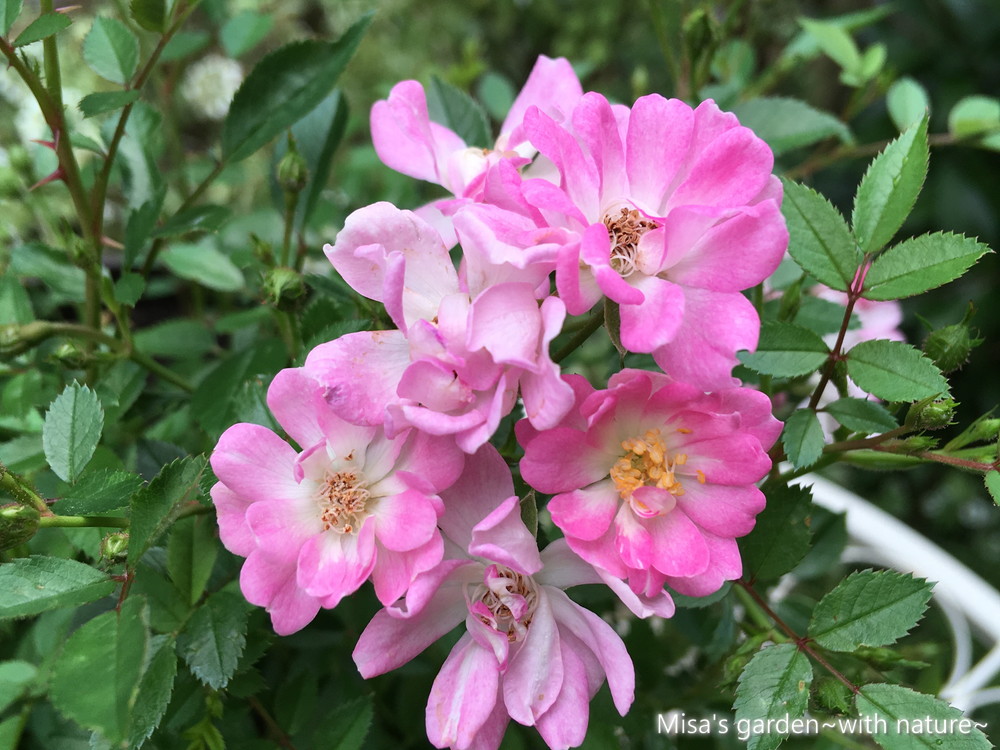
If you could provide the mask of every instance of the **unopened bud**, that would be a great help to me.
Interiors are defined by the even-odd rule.
[[[293,269],[285,267],[276,267],[267,272],[264,281],[264,291],[269,301],[278,305],[296,299],[304,293],[305,289],[301,275]]]
[[[12,504],[0,507],[0,550],[6,550],[19,546],[32,538],[39,528],[40,512],[30,505]]]
[[[88,354],[75,342],[67,341],[60,344],[50,355],[57,362],[71,369],[81,369],[85,367],[89,360]]]
[[[100,553],[102,558],[110,562],[119,562],[125,559],[128,550],[129,538],[129,533],[125,531],[111,533],[103,538],[100,547]]]
[[[971,350],[983,342],[983,339],[974,338],[969,327],[964,323],[947,326],[929,334],[923,345],[924,352],[942,372],[947,373],[960,369],[968,361]]]
[[[307,164],[298,151],[293,137],[289,133],[288,142],[288,150],[279,162],[277,169],[277,180],[282,189],[288,193],[299,193],[305,186],[309,177]]]
[[[951,424],[953,420],[957,403],[952,398],[930,398],[914,403],[908,411],[905,421],[905,425],[915,430],[931,430],[944,428]]]
[[[912,436],[901,440],[892,442],[892,445],[903,453],[918,453],[935,449],[938,444],[937,440],[928,436]]]

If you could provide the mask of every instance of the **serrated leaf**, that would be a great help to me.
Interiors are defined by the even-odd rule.
[[[764,489],[767,499],[766,507],[757,517],[753,532],[739,540],[744,576],[751,581],[776,579],[793,569],[803,558],[810,549],[811,532],[809,521],[813,508],[811,491],[807,486],[767,485]]]
[[[786,455],[795,468],[805,468],[816,462],[822,454],[825,443],[825,439],[821,424],[815,412],[809,409],[798,409],[786,421],[781,437],[782,442]]]
[[[363,695],[349,701],[341,702],[334,710],[325,712],[313,736],[313,746],[333,750],[360,750],[368,733],[373,717],[373,708],[371,696]]]
[[[748,750],[774,750],[786,736],[775,732],[763,733],[754,732],[754,722],[760,722],[763,728],[767,728],[767,722],[783,718],[795,719],[803,716],[807,707],[810,687],[812,680],[812,670],[808,659],[792,642],[765,647],[754,656],[740,675],[734,707],[737,722],[747,722],[751,733],[747,741]]]
[[[199,481],[207,463],[202,455],[175,461],[163,467],[150,483],[134,494],[131,500],[131,519],[128,558],[128,566],[133,569],[145,553],[170,526],[184,503],[194,500],[199,490]]]
[[[485,148],[493,145],[487,118],[481,106],[466,93],[437,76],[433,76],[427,92],[428,113],[431,119],[456,133],[467,145]]]
[[[994,469],[987,472],[984,476],[985,487],[996,504],[1000,506],[1000,471]]]
[[[788,225],[789,237],[788,251],[794,260],[808,273],[824,284],[840,291],[847,291],[861,263],[861,254],[841,213],[821,195],[806,186],[787,180],[783,180],[784,192],[782,211]]]
[[[220,31],[220,41],[227,55],[233,58],[237,58],[249,51],[261,41],[271,29],[273,21],[270,15],[247,10],[232,17],[223,25]]]
[[[948,383],[937,367],[918,350],[902,342],[883,340],[868,340],[855,345],[847,354],[847,371],[852,380],[866,392],[887,401],[915,401],[948,392]]]
[[[948,122],[950,134],[958,138],[980,135],[1000,128],[1000,100],[993,97],[974,95],[963,98],[955,104],[949,113]]]
[[[67,640],[60,659],[55,662],[51,676],[50,697],[53,705],[65,716],[85,727],[99,732],[114,745],[121,744],[130,736],[131,713],[138,697],[138,691],[150,645],[147,605],[142,597],[129,597],[122,605],[120,612],[113,610],[97,616],[78,628]]]
[[[0,713],[3,712],[23,695],[27,688],[35,679],[38,673],[37,668],[29,662],[17,660],[0,661]]]
[[[92,70],[100,76],[112,82],[123,85],[129,81],[137,68],[139,55],[138,41],[125,25],[116,19],[105,17],[97,17],[83,42],[83,56],[85,61]]]
[[[829,348],[818,335],[809,329],[794,324],[775,321],[765,321],[761,327],[758,345],[755,352],[738,352],[738,358],[741,363],[758,372],[783,377],[792,377],[810,374],[825,363],[829,354]]]
[[[974,239],[951,233],[937,232],[918,236],[904,241],[886,250],[875,259],[865,278],[863,297],[872,300],[890,300],[913,296],[938,287],[960,277],[983,255],[991,251],[988,246]]]
[[[0,0],[0,36],[6,36],[20,14],[23,4],[23,0]]]
[[[249,611],[246,601],[240,596],[223,589],[210,597],[193,615],[178,640],[179,653],[196,677],[210,687],[217,690],[225,687],[237,668],[239,659],[245,646],[247,622]]]
[[[129,8],[133,19],[144,29],[154,32],[163,32],[166,24],[166,0],[131,0]]]
[[[217,205],[204,205],[190,208],[176,214],[166,221],[164,225],[151,232],[154,238],[178,236],[194,232],[216,232],[227,221],[231,214],[230,209]]]
[[[50,406],[46,414],[42,435],[46,459],[54,473],[66,482],[73,482],[92,457],[102,434],[104,419],[103,409],[97,395],[87,387],[75,382],[66,387]]]
[[[174,638],[169,636],[153,636],[150,649],[152,655],[139,684],[136,698],[131,713],[130,729],[128,739],[130,750],[136,750],[156,730],[169,704],[177,671],[177,661]]]
[[[908,632],[922,617],[931,595],[932,586],[922,579],[892,571],[873,571],[869,569],[851,574],[821,599],[814,609],[808,629],[809,637],[822,647],[835,651],[852,651],[861,646],[885,646],[893,643]]]
[[[124,274],[115,282],[113,293],[115,301],[122,305],[129,307],[134,307],[144,292],[146,287],[145,279],[141,274],[129,272]]]
[[[829,113],[816,109],[801,100],[781,97],[760,97],[739,104],[732,109],[742,125],[750,128],[769,145],[776,156],[793,149],[811,145],[830,137],[835,137],[844,143],[851,143],[853,139],[849,127]]]
[[[17,617],[25,617],[61,607],[74,607],[103,598],[111,593],[117,585],[107,575],[83,563],[68,559],[38,556],[18,558],[0,565],[0,620]]]
[[[936,698],[896,685],[877,683],[862,686],[855,702],[859,716],[871,730],[871,736],[884,750],[940,750],[945,747],[949,750],[987,750],[993,746],[981,730],[986,728],[985,724],[964,718],[961,711]],[[941,728],[953,730],[941,732]]]
[[[40,15],[23,30],[14,41],[13,47],[22,47],[44,39],[57,33],[69,27],[72,22],[68,14],[52,12]]]
[[[234,292],[243,288],[245,283],[242,271],[224,254],[210,244],[202,242],[197,244],[187,243],[175,243],[161,253],[160,257],[165,265],[177,276],[199,283],[206,287],[224,292]]]
[[[887,146],[872,162],[862,179],[855,197],[852,219],[854,234],[863,253],[875,253],[891,240],[903,223],[915,203],[927,173],[929,150],[927,135],[928,120],[926,116],[918,123],[910,127]]]
[[[848,398],[840,398],[824,407],[824,411],[832,416],[842,425],[853,431],[868,434],[880,433],[895,429],[898,425],[896,421],[888,411],[879,403],[858,398]]]
[[[197,602],[204,592],[218,553],[218,546],[215,542],[216,538],[216,526],[210,518],[204,516],[177,521],[172,528],[167,548],[168,572],[178,590],[187,595],[189,603],[193,604]]]
[[[77,105],[82,114],[87,118],[108,112],[118,110],[135,101],[139,98],[140,94],[139,90],[125,90],[119,91],[92,93],[82,98]]]
[[[926,91],[922,85],[910,77],[903,77],[894,82],[887,92],[887,106],[890,117],[900,133],[917,123],[929,112],[930,102]]]
[[[130,497],[144,484],[142,478],[133,473],[105,469],[85,474],[76,484],[70,487],[57,501],[53,509],[61,515],[98,515],[129,506]]]
[[[312,110],[327,96],[356,49],[371,20],[372,15],[368,14],[349,28],[337,42],[304,41],[291,43],[266,56],[253,69],[236,93],[224,122],[222,137],[223,161],[234,162],[249,156]]]

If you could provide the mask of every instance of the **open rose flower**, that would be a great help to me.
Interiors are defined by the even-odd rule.
[[[620,638],[604,620],[570,600],[562,589],[599,580],[591,567],[574,555],[561,539],[539,554],[534,538],[522,522],[508,467],[489,444],[467,460],[465,473],[443,496],[448,509],[440,521],[449,547],[458,556],[416,579],[405,599],[379,612],[362,633],[353,655],[361,674],[368,678],[401,666],[464,621],[466,630],[450,653],[433,685],[426,710],[426,728],[431,743],[440,748],[495,750],[500,744],[509,720],[536,727],[550,748],[572,748],[584,742],[589,716],[589,702],[606,678],[615,706],[623,716],[633,701],[634,673],[631,660]]]
[[[556,494],[547,506],[555,523],[563,532],[570,547],[588,562],[629,583],[633,590],[651,597],[665,584],[684,595],[707,595],[741,574],[741,562],[735,538],[748,534],[764,504],[764,496],[754,484],[772,467],[766,452],[781,431],[781,423],[772,416],[768,396],[750,389],[732,388],[712,394],[648,371],[626,369],[612,377],[606,390],[595,390],[580,376],[567,376],[577,394],[578,408],[557,428],[539,432],[523,421],[517,424],[517,435],[526,451],[521,463],[522,477],[538,491]]]
[[[526,178],[518,193],[553,227],[565,231],[557,256],[556,287],[570,315],[583,314],[603,297],[620,305],[621,343],[630,351],[652,353],[658,364],[675,379],[713,389],[735,385],[731,373],[737,350],[756,348],[760,318],[741,292],[760,283],[778,266],[787,245],[787,231],[779,209],[782,185],[771,173],[774,158],[766,143],[709,100],[693,110],[683,102],[652,95],[639,98],[631,108],[610,105],[599,93],[583,95],[567,121],[560,123],[536,107],[525,113],[524,132],[530,143],[559,170],[556,179]],[[481,213],[500,243],[528,245],[534,235],[525,233],[517,222],[495,220],[483,206],[471,205],[468,210]]]
[[[210,459],[219,482],[212,488],[223,544],[233,553],[247,558],[241,573],[241,589],[249,602],[268,608],[275,631],[284,636],[305,626],[321,607],[332,608],[371,576],[378,598],[387,604],[399,598],[417,575],[435,567],[442,560],[443,544],[436,524],[443,508],[437,493],[454,482],[462,469],[463,457],[451,441],[410,431],[388,439],[381,428],[352,425],[339,418],[324,401],[324,388],[298,368],[279,371],[268,390],[268,405],[283,428],[304,450],[299,452],[264,426],[242,423],[230,427],[221,437]]]

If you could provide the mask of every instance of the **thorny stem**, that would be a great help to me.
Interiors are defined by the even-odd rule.
[[[32,506],[44,517],[53,515],[44,499],[35,492],[27,482],[9,470],[4,464],[0,461],[0,488],[6,491],[19,502]]]
[[[960,468],[984,473],[996,469],[1000,466],[1000,461],[989,463],[976,461],[955,456],[931,451],[922,451],[906,455],[911,455],[924,460],[941,463]],[[892,452],[890,447],[882,446],[875,446],[874,450],[879,451]]]
[[[795,643],[796,647],[823,667],[834,677],[848,688],[855,695],[860,689],[849,680],[810,645],[810,638],[800,635],[793,629],[771,608],[767,602],[754,588],[751,582],[744,579],[739,579],[734,583],[745,591],[759,608]]]

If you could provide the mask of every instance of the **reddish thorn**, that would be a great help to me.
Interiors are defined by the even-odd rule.
[[[62,180],[65,178],[65,174],[61,166],[53,172],[36,183],[29,188],[29,192],[56,180]]]
[[[65,13],[67,14],[74,11],[81,9],[83,7],[80,5],[74,5],[70,6],[66,6],[61,8],[57,8],[54,12],[61,13]]]

